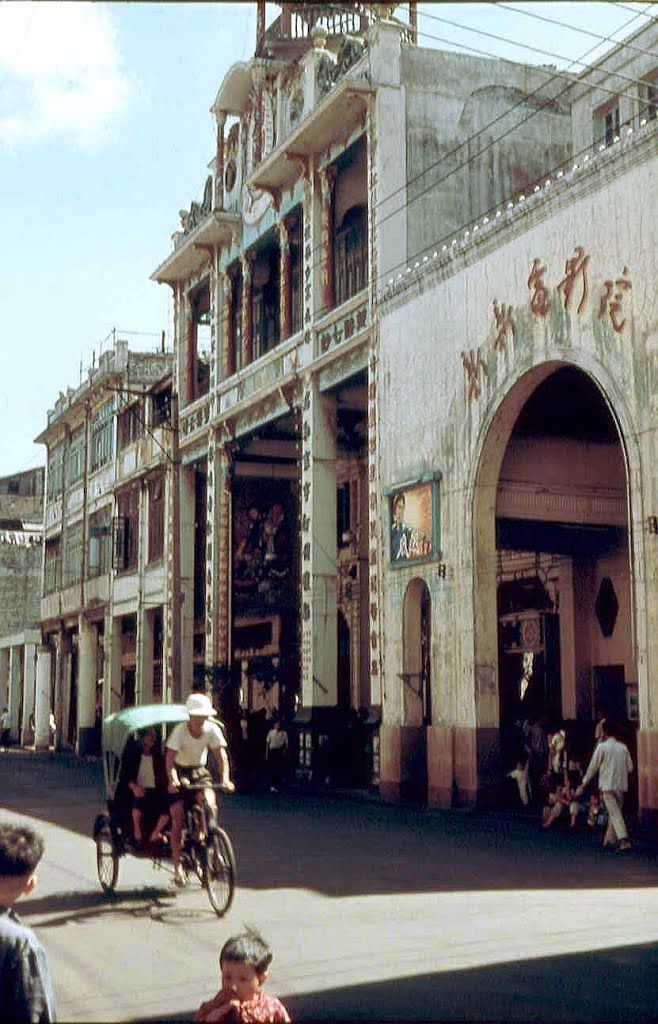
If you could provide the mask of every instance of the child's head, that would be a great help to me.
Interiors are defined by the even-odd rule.
[[[0,901],[11,906],[21,895],[25,895],[33,890],[35,883],[35,872],[44,851],[43,839],[28,826],[19,826],[8,823],[0,823]]]
[[[220,967],[222,975],[222,987],[240,1002],[246,1001],[256,993],[267,977],[267,970],[272,960],[272,954],[267,942],[254,930],[248,928],[245,932],[231,938],[224,944],[220,953]]]

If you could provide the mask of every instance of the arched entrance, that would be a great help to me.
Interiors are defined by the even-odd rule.
[[[403,714],[403,742],[401,754],[401,793],[407,797],[423,801],[427,800],[427,755],[426,726],[431,723],[431,687],[430,664],[431,628],[431,600],[427,584],[422,579],[414,579],[409,584],[405,593],[403,609],[403,671],[401,675],[403,690],[402,698]]]
[[[478,726],[498,735],[498,782],[515,763],[522,723],[544,716],[547,724],[562,718],[567,725],[572,760],[584,763],[590,755],[594,713],[602,703],[609,713],[632,720],[637,706],[637,670],[634,651],[626,458],[616,420],[602,391],[586,373],[573,366],[555,363],[538,366],[518,382],[504,401],[490,429],[480,463],[474,501],[475,548],[476,664],[491,666],[498,685],[488,698],[477,697]],[[479,770],[479,786],[496,784]],[[626,734],[633,747],[634,728],[631,720]]]

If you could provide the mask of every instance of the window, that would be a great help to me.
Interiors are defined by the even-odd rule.
[[[138,545],[138,491],[134,488],[117,497],[117,516],[114,522],[113,537],[113,560],[114,568],[119,572],[133,571],[137,567]]]
[[[94,577],[108,573],[110,569],[111,535],[111,510],[109,506],[90,516],[88,532],[88,545],[87,574],[88,578]]]
[[[211,340],[210,292],[209,286],[205,285],[196,292],[191,300],[192,310],[192,345],[188,355],[191,360],[191,371],[192,385],[190,399],[193,400],[207,394],[209,387]]]
[[[348,481],[337,487],[337,543],[339,547],[345,546],[351,540],[351,533],[350,482]]]
[[[49,451],[48,456],[47,485],[47,499],[51,500],[61,495],[62,488],[64,456],[64,446],[62,441]]]
[[[83,525],[81,521],[67,528],[64,543],[64,554],[62,570],[62,587],[71,586],[80,581],[82,561],[83,533]]]
[[[66,479],[67,487],[70,487],[82,479],[84,472],[84,428],[82,427],[73,432],[70,438],[67,456],[67,470]]]
[[[46,541],[45,548],[44,595],[48,595],[58,590],[60,580],[61,558],[61,547],[60,536]]]
[[[90,457],[92,471],[107,463],[112,458],[113,452],[113,404],[110,400],[93,414],[91,421],[91,439],[90,446],[91,450]]]
[[[129,406],[120,413],[118,419],[118,447],[121,451],[138,440],[143,434],[144,428],[143,403],[141,399]]]
[[[165,500],[164,476],[161,475],[150,480],[148,486],[148,562],[150,563],[162,558],[164,546]]]
[[[366,287],[368,261],[366,227],[366,209],[362,204],[350,208],[346,213],[335,239],[335,282],[336,302],[338,306]]]
[[[609,105],[599,109],[595,114],[594,123],[595,133],[595,143],[609,145],[614,142],[615,138],[619,136],[620,128],[620,116],[619,107],[615,100],[614,105]]]
[[[654,72],[647,80],[640,83],[640,121],[644,120],[651,121],[656,120],[658,105],[658,72]]]
[[[151,399],[152,403],[152,424],[155,428],[169,423],[171,419],[171,400],[172,392],[170,387],[153,394]]]

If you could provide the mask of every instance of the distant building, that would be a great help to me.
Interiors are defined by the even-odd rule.
[[[40,593],[42,553],[44,469],[41,467],[0,478],[0,710],[6,706],[10,713],[10,734],[12,742],[34,742],[34,730],[29,729],[30,718],[35,709],[36,656],[40,640]]]
[[[165,622],[164,610],[171,596],[166,571],[166,505],[170,495],[171,435],[170,423],[171,353],[131,351],[127,340],[118,340],[99,360],[80,387],[61,393],[38,440],[48,448],[44,524],[43,588],[40,613],[44,645],[41,656],[51,681],[60,747],[87,753],[96,750],[101,717],[122,706],[162,699],[162,651]]]

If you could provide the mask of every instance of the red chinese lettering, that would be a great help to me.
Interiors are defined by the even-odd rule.
[[[528,288],[532,291],[530,299],[530,308],[533,313],[542,317],[547,315],[550,309],[550,304],[549,293],[543,281],[543,277],[546,272],[546,267],[541,265],[539,258],[534,258],[533,265],[527,283]]]
[[[505,348],[508,334],[514,336],[515,330],[515,325],[512,316],[512,306],[504,303],[499,306],[497,299],[493,299],[493,309],[494,317],[497,333],[494,344],[496,350],[501,351]]]
[[[481,391],[480,376],[488,376],[488,369],[482,358],[478,348],[477,352],[472,351],[461,353],[462,362],[467,376],[468,388],[468,399],[480,397]]]
[[[628,275],[628,268],[624,266],[621,277],[613,281],[608,279],[604,283],[604,290],[600,300],[599,311],[599,317],[603,318],[608,314],[614,331],[618,334],[622,332],[626,322],[622,317],[622,302],[624,293],[633,287]]]
[[[557,290],[563,293],[564,301],[564,309],[569,310],[576,282],[580,279],[581,287],[581,297],[577,309],[578,314],[582,313],[588,296],[588,289],[587,268],[590,257],[586,255],[584,249],[579,245],[575,247],[576,255],[566,260],[565,265],[565,276],[557,286]]]

